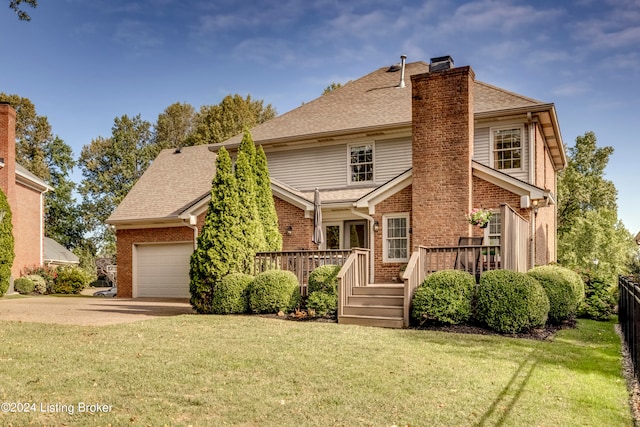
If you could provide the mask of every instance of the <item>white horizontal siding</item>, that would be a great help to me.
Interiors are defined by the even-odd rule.
[[[395,177],[408,169],[412,167],[412,151],[411,147],[412,143],[410,138],[402,139],[380,141],[376,141],[375,146],[375,176],[376,184],[380,185]]]
[[[482,128],[476,128],[474,131],[474,145],[473,160],[490,167],[490,127],[484,127]]]
[[[490,167],[494,167],[493,163],[491,159],[492,154],[491,139],[491,128],[509,126],[502,123],[496,123],[474,128],[474,141],[473,160]],[[522,170],[505,170],[501,171],[523,181],[529,182],[529,135],[528,126],[524,124],[522,139]],[[522,126],[522,123],[513,123],[514,126]]]

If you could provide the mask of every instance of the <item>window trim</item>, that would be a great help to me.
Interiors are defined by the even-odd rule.
[[[370,184],[375,183],[375,173],[376,169],[375,164],[375,142],[371,142],[353,143],[347,145],[347,181],[348,185],[353,185]],[[368,146],[369,144],[371,147],[372,155],[372,159],[371,163],[372,167],[372,179],[364,181],[352,181],[352,172],[351,155],[351,151],[352,147]]]
[[[382,235],[383,263],[399,263],[408,262],[410,257],[410,213],[406,212],[398,213],[386,214],[382,216]],[[389,240],[388,233],[388,219],[394,219],[397,218],[402,218],[406,219],[406,248],[407,258],[388,258],[388,244]]]
[[[505,173],[516,172],[521,172],[525,170],[525,157],[526,151],[525,151],[527,139],[525,133],[525,126],[521,123],[513,123],[515,124],[490,127],[489,143],[490,161],[490,167]],[[520,163],[520,168],[512,168],[498,169],[496,166],[496,155],[497,151],[495,148],[495,135],[496,131],[505,130],[509,130],[512,129],[516,129],[520,130],[520,148],[521,152]],[[504,152],[509,150],[500,150]]]

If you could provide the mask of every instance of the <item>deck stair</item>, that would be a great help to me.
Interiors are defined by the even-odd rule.
[[[403,328],[404,296],[404,286],[401,284],[371,284],[367,286],[358,286],[353,288],[352,295],[347,297],[347,304],[345,305],[341,316],[339,316],[338,322],[342,324],[349,324],[393,328]]]

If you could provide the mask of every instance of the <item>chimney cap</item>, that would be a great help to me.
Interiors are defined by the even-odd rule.
[[[454,67],[454,62],[452,56],[446,55],[448,56],[443,56],[439,57],[431,58],[430,63],[430,72],[444,71],[450,69]]]

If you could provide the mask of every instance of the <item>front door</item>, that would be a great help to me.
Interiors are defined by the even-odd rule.
[[[344,221],[344,249],[358,248],[368,248],[368,225],[366,220],[356,220],[352,221]]]

